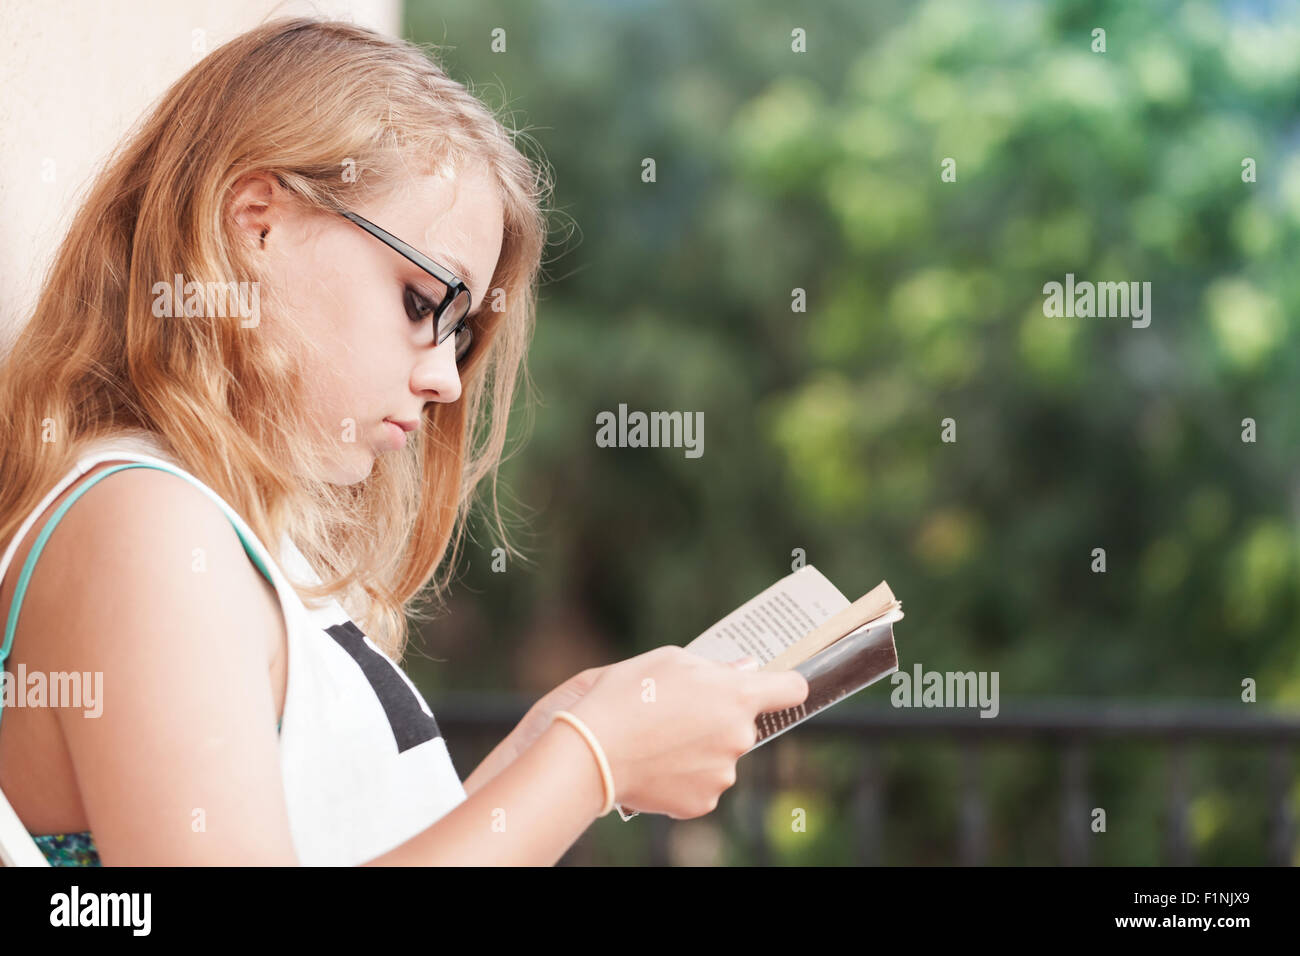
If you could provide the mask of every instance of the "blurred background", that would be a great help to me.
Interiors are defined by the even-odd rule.
[[[437,46],[446,68],[527,131],[555,170],[557,216],[530,367],[540,399],[504,474],[518,539],[533,560],[495,573],[486,529],[469,548],[448,616],[430,624],[408,663],[429,692],[462,775],[509,726],[485,729],[581,669],[690,639],[791,569],[797,548],[852,599],[886,578],[908,615],[894,630],[902,669],[999,672],[1001,714],[893,709],[883,681],[744,758],[716,813],[695,821],[601,819],[566,862],[992,864],[1296,863],[1300,786],[1294,757],[1300,699],[1296,461],[1300,223],[1300,7],[1291,3],[824,2],[793,11],[783,3],[408,1],[404,33]],[[704,411],[704,450],[596,447],[595,416],[627,408]],[[1044,283],[1078,280],[1151,282],[1151,319],[1044,317]],[[473,691],[511,691],[493,717]],[[941,442],[942,419],[956,420],[956,442]],[[793,809],[806,810],[807,832],[792,832]],[[941,181],[943,159],[955,159],[956,182]],[[806,291],[806,312],[792,311],[794,289]],[[643,182],[643,159],[655,159],[655,182]],[[1255,160],[1256,182],[1243,181],[1243,159]]]
[[[497,109],[554,169],[556,211],[530,366],[537,402],[517,412],[502,488],[513,540],[530,558],[492,570],[494,536],[479,522],[444,614],[422,625],[405,663],[431,702],[462,778],[540,695],[582,669],[690,639],[793,568],[800,552],[852,600],[885,578],[908,614],[894,629],[902,670],[998,672],[1001,711],[896,709],[882,681],[745,757],[715,813],[693,821],[600,819],[568,853],[565,864],[1300,864],[1300,607],[1296,306],[1300,304],[1300,5],[1280,2],[963,2],[959,0],[828,0],[798,9],[768,0],[694,4],[676,0],[384,0],[295,3],[141,0],[128,10],[89,1],[10,0],[2,28],[1,331],[12,331],[85,176],[151,100],[208,50],[269,15],[311,12],[347,17],[434,47],[446,70]],[[680,448],[598,448],[595,416],[619,409],[704,412],[704,455],[688,459]],[[1043,316],[1045,282],[1077,280],[1151,282],[1151,322]]]

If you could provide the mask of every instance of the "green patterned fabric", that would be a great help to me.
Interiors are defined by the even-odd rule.
[[[99,856],[90,831],[63,834],[39,835],[32,837],[51,866],[73,867],[86,866],[102,866]]]

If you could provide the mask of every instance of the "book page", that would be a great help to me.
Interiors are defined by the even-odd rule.
[[[772,661],[765,664],[762,669],[769,671],[791,669],[864,626],[874,626],[903,619],[901,604],[894,596],[887,583],[883,581],[867,593],[820,624],[796,643],[786,649]]]
[[[819,625],[850,605],[848,599],[812,565],[806,565],[767,588],[719,621],[687,645],[685,649],[711,660],[725,662],[751,655],[765,666],[802,639]]]

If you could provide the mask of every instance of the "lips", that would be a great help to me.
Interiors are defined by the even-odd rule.
[[[383,421],[389,422],[396,425],[404,431],[408,433],[414,431],[418,428],[418,421],[401,421],[387,418]]]

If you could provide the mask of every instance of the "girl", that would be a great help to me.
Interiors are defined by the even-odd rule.
[[[511,401],[530,335],[545,232],[546,179],[492,114],[413,46],[346,23],[297,19],[272,21],[215,50],[170,89],[98,177],[58,253],[33,314],[0,371],[0,591],[5,691],[0,721],[0,852],[6,863],[203,864],[552,864],[614,802],[684,819],[710,812],[755,738],[755,716],[803,702],[808,686],[798,673],[747,673],[668,646],[578,675],[547,695],[465,780],[458,778],[430,707],[400,669],[408,610],[427,582],[443,593],[477,488],[494,485]]]

